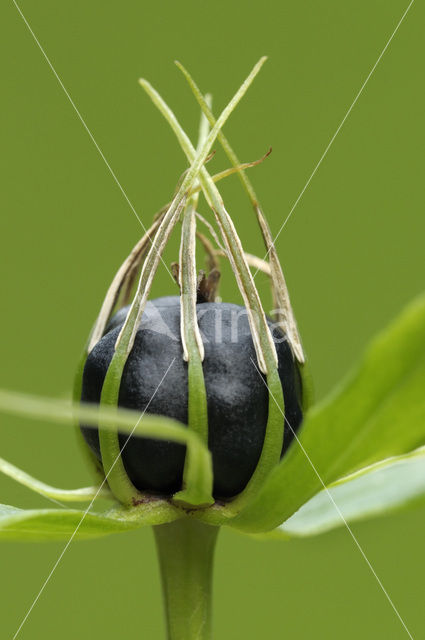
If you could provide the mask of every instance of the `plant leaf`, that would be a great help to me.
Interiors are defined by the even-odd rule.
[[[359,364],[348,377],[326,400],[315,407],[306,416],[301,431],[278,467],[272,471],[265,484],[255,498],[231,524],[239,529],[256,532],[273,529],[286,520],[323,487],[361,468],[387,458],[409,452],[425,443],[425,296],[421,296],[406,309],[398,319],[372,342]]]
[[[371,466],[343,479],[329,487],[328,491],[322,490],[303,506],[283,524],[263,537],[282,538],[313,536],[350,523],[386,514],[425,503],[425,448],[421,448],[404,456],[399,456]]]
[[[33,491],[47,498],[58,501],[69,502],[82,502],[91,500],[94,496],[98,495],[103,498],[114,498],[106,486],[99,490],[98,486],[80,488],[72,490],[62,489],[51,486],[33,477],[4,459],[0,457],[0,472]]]
[[[138,507],[131,509],[120,507],[104,513],[86,513],[82,510],[66,509],[35,509],[25,510],[6,505],[0,505],[0,540],[29,541],[68,541],[72,536],[76,539],[89,539],[139,528],[143,526],[159,524],[179,518],[179,512],[164,501],[158,500],[150,504],[145,504],[143,510]]]

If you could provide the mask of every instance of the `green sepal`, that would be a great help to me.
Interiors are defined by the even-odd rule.
[[[119,442],[118,429],[114,431],[104,429],[101,419],[99,422],[99,441],[103,467],[108,484],[114,496],[123,504],[130,505],[141,499],[141,495],[131,482],[125,469],[121,454],[121,447]],[[107,371],[102,389],[100,404],[101,407],[108,406],[117,409],[121,378],[126,358],[124,353],[116,352]]]
[[[270,472],[279,462],[283,444],[284,435],[285,413],[283,391],[279,375],[277,369],[274,368],[263,383],[267,386],[268,396],[268,416],[265,437],[259,461],[251,478],[243,492],[234,500],[229,505],[229,511],[237,514],[247,506],[264,483]],[[262,375],[256,366],[258,375],[262,377]]]
[[[183,480],[184,488],[173,496],[173,503],[198,507],[204,507],[215,503],[212,494],[213,478],[212,467],[201,465],[194,459],[191,451],[187,448]],[[207,403],[205,385],[201,360],[189,361],[188,374],[188,428],[192,430],[199,435],[203,442],[207,445],[208,441],[208,426]]]
[[[245,504],[255,493],[271,469],[278,463],[282,446],[284,419],[283,393],[277,371],[277,353],[261,302],[260,297],[254,283],[240,240],[233,223],[225,208],[220,194],[206,168],[202,167],[199,173],[199,180],[206,199],[214,213],[241,293],[247,310],[253,340],[256,352],[259,369],[267,374],[268,381],[271,385],[275,400],[269,404],[269,415],[263,453],[248,487],[243,495],[225,509],[226,513],[234,513],[239,507],[239,500]],[[155,89],[147,81],[141,81],[141,85],[172,128],[189,162],[193,163],[196,154],[196,150],[169,107]],[[257,72],[264,60],[262,58],[253,70]],[[214,131],[221,118],[215,120]],[[281,445],[272,450],[278,441]],[[254,73],[250,74],[251,81]],[[253,361],[253,366],[257,366]]]
[[[180,272],[181,332],[185,356],[188,362],[188,428],[197,434],[207,447],[208,445],[208,423],[207,398],[202,363],[204,352],[203,344],[198,325],[196,309],[197,291],[196,250],[196,230],[195,209],[197,197],[193,195],[184,211],[183,220],[180,253]],[[183,479],[183,489],[173,496],[173,501],[178,504],[196,507],[206,506],[215,503],[212,495],[213,483],[213,475],[207,471],[194,474],[194,462],[187,450],[184,468]]]

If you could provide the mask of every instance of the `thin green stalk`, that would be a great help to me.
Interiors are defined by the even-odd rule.
[[[286,283],[269,226],[251,182],[245,172],[236,154],[224,134],[220,131],[218,138],[226,154],[236,170],[254,209],[267,252],[266,257],[269,257],[272,274],[272,289],[273,297],[277,306],[276,315],[284,331],[287,335],[295,355],[300,365],[304,365],[305,357],[292,308]],[[177,61],[176,66],[181,70],[210,125],[214,126],[215,118],[209,105],[202,94],[199,88],[187,70]],[[305,372],[305,376],[307,379],[309,373]]]
[[[190,166],[185,175],[169,208],[163,218],[144,262],[134,300],[116,342],[115,351],[105,377],[101,395],[101,406],[108,405],[116,407],[118,403],[120,383],[125,364],[133,346],[135,338],[161,256],[171,233],[187,200],[187,195],[197,179],[219,132],[257,75],[265,59],[261,59],[256,65],[220,115],[200,149],[190,158]],[[118,437],[118,431],[114,434],[102,430],[102,426],[100,422],[99,437],[103,467],[110,487],[115,496],[124,504],[130,504],[138,497],[138,493],[128,477],[121,458]],[[141,79],[140,84],[151,86],[145,80]],[[176,121],[174,114],[170,115]]]
[[[143,266],[137,291],[132,305],[117,340],[114,353],[106,374],[101,393],[101,406],[111,406],[116,408],[118,404],[120,387],[122,375],[127,358],[132,348],[139,324],[164,247],[186,201],[185,191],[181,192],[174,199],[162,222],[159,227]],[[118,430],[114,433],[103,429],[102,422],[99,422],[99,439],[103,468],[112,492],[121,503],[130,504],[139,499],[140,495],[127,475],[122,459],[118,435]]]
[[[153,237],[161,223],[163,216],[166,211],[160,213],[151,226],[133,248],[118,270],[108,290],[90,336],[86,350],[89,354],[102,337],[109,319],[123,287],[127,282],[132,271],[140,265],[144,258],[149,246],[153,244]],[[167,207],[167,211],[171,207],[171,202]]]
[[[161,573],[168,640],[211,640],[212,580],[214,551],[219,528],[204,524],[188,517],[186,517],[171,523],[155,526],[154,530]]]
[[[103,335],[106,326],[115,305],[123,287],[131,277],[131,273],[144,258],[149,242],[152,244],[151,236],[156,231],[160,224],[163,216],[163,212],[154,222],[149,229],[133,248],[129,255],[118,270],[108,290],[95,323],[91,331],[79,361],[74,380],[73,395],[73,401],[77,404],[81,401],[82,385],[84,368],[88,355]],[[81,434],[80,424],[76,423],[75,430],[78,443],[83,454],[90,464],[90,468],[95,471],[96,479],[104,478],[105,474],[102,464],[96,457]]]
[[[180,274],[181,328],[182,340],[184,351],[184,357],[188,364],[188,428],[196,432],[207,446],[208,440],[208,427],[207,400],[202,363],[204,355],[204,349],[198,325],[196,310],[197,286],[196,261],[196,232],[195,209],[197,197],[193,196],[184,212],[180,252]],[[187,451],[183,479],[184,489],[174,496],[174,500],[187,503],[195,506],[210,504],[214,502],[212,495],[212,476],[209,486],[188,486],[187,476],[190,465],[190,453]]]
[[[258,199],[251,182],[244,172],[244,168],[241,164],[236,154],[233,150],[223,132],[219,132],[218,138],[227,156],[233,165],[237,170],[240,179],[254,207],[258,203]],[[214,126],[215,119],[210,106],[192,77],[183,65],[179,61],[175,61],[176,65],[185,77],[201,109],[211,126]]]
[[[204,357],[204,348],[197,320],[197,280],[196,257],[196,220],[195,215],[199,197],[197,192],[190,197],[183,213],[183,218],[179,260],[179,273],[181,316],[181,335],[184,353],[184,358],[188,363],[188,428],[198,434],[206,446],[208,445],[208,427],[207,398],[202,364]],[[214,503],[212,493],[213,477],[208,478],[208,483],[204,486],[191,484],[188,480],[191,466],[190,453],[187,449],[183,477],[183,489],[175,495],[173,501],[198,507]],[[201,149],[209,133],[209,125],[205,115],[201,114],[197,151]]]
[[[258,292],[255,286],[252,275],[243,254],[243,249],[232,220],[225,209],[219,192],[207,170],[202,166],[199,173],[199,179],[206,198],[214,212],[221,230],[231,264],[247,309],[254,343],[260,368],[264,373],[268,373],[267,359],[271,368],[277,366],[277,355],[271,334],[268,327]],[[196,156],[196,151],[174,114],[157,91],[146,81],[139,82],[172,128],[181,146],[189,161],[192,162]],[[262,58],[256,66],[260,68],[266,58]],[[219,120],[217,120],[212,131],[216,128]]]
[[[22,416],[35,420],[41,420],[73,427],[75,422],[96,428],[100,422],[104,430],[116,433],[117,428],[124,434],[132,433],[136,436],[151,438],[176,442],[185,445],[192,450],[192,459],[199,474],[212,474],[211,454],[198,435],[176,420],[163,416],[148,414],[141,416],[139,412],[127,409],[106,406],[102,407],[91,404],[74,404],[60,399],[39,397],[17,392],[0,389],[0,412],[12,415]],[[196,472],[192,481],[197,482]]]
[[[264,55],[253,68],[251,72],[238,91],[219,117],[215,122],[205,143],[206,153],[202,156],[202,160],[197,169],[197,173],[204,163],[214,141],[218,136],[227,119],[247,90],[260,70],[267,58]],[[143,79],[139,79],[139,83],[147,92],[160,111],[163,103],[162,98],[147,80]],[[169,115],[172,122],[169,124],[175,129],[182,130],[174,114],[169,110]],[[189,143],[185,148],[185,152],[192,149],[191,142],[187,139]],[[206,102],[208,108],[208,103]]]
[[[265,480],[272,468],[279,463],[284,431],[284,401],[282,387],[277,369],[277,354],[257,289],[245,257],[242,245],[233,223],[225,208],[219,192],[204,165],[199,171],[199,180],[208,203],[213,210],[225,244],[226,251],[245,303],[258,362],[259,368],[267,377],[267,384],[276,401],[269,400],[269,411],[265,438],[260,459],[253,475],[246,488],[232,504],[237,511],[245,506]],[[148,83],[142,83],[143,87],[170,125],[190,163],[196,156],[196,150],[169,107],[155,89]]]

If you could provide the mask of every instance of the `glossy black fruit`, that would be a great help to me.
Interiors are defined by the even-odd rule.
[[[197,305],[198,321],[205,348],[205,358],[203,364],[208,406],[208,443],[213,459],[214,497],[231,497],[241,492],[251,477],[261,453],[268,415],[268,391],[252,361],[257,362],[245,308],[229,303],[202,303]],[[141,411],[149,404],[148,413],[166,415],[187,424],[187,363],[183,361],[180,334],[180,302],[178,297],[165,297],[148,302],[131,352],[122,376],[118,405]],[[185,446],[169,442],[133,437],[123,451],[123,461],[130,479],[139,490],[170,494],[181,488],[185,451]],[[111,320],[105,335],[90,353],[84,368],[82,401],[98,403],[107,369],[113,354],[114,343],[125,319],[128,308],[120,310]],[[289,346],[280,330],[274,330],[279,363],[279,373],[284,391],[285,417],[295,431],[302,421],[300,375]],[[83,437],[100,460],[99,438],[96,430],[82,427]],[[291,430],[285,423],[285,451],[293,437]],[[175,359],[163,383],[157,388],[174,357]],[[125,436],[120,436],[120,444],[124,444]]]

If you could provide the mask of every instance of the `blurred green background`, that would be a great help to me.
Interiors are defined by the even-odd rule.
[[[142,74],[159,89],[193,137],[199,124],[197,106],[172,60],[179,59],[191,70],[204,91],[212,91],[218,113],[261,54],[271,58],[224,130],[243,161],[258,159],[273,145],[272,156],[250,173],[276,234],[406,7],[407,0],[212,2],[130,2],[21,0],[21,8],[145,225],[170,196],[186,162],[170,131],[136,82]],[[4,0],[0,7],[2,76],[1,231],[2,286],[1,387],[46,395],[68,396],[78,356],[114,271],[141,234],[140,226],[94,147],[11,0]],[[373,335],[424,287],[423,149],[425,144],[423,65],[424,6],[417,1],[412,8],[277,242],[278,248],[320,399],[341,378]],[[287,543],[262,543],[223,530],[219,540],[215,580],[215,637],[224,639],[287,638],[403,638],[408,637],[347,531],[343,528],[313,540]],[[158,574],[150,530],[71,545],[23,629],[20,638],[162,638],[164,633]],[[354,526],[356,536],[415,639],[423,638],[424,564],[424,509]],[[81,486],[91,480],[70,430],[0,415],[1,455],[46,481],[61,486]],[[0,547],[2,594],[0,601],[0,637],[11,638],[64,545],[6,544]],[[222,185],[225,199],[248,251],[263,253],[253,214],[235,176]],[[1,477],[0,501],[24,507],[50,504]],[[164,268],[160,267],[154,292],[166,294],[174,289]],[[208,166],[214,172],[229,166],[220,151]],[[222,295],[237,300],[234,282],[226,276]],[[176,242],[166,256],[175,260]]]

